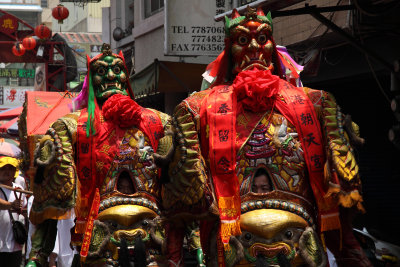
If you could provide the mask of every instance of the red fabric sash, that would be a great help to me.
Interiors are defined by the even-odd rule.
[[[77,156],[79,160],[76,161],[77,172],[79,178],[77,182],[78,188],[77,201],[75,210],[77,219],[75,231],[80,234],[84,233],[86,226],[86,221],[89,214],[89,210],[96,186],[97,181],[91,177],[96,177],[95,172],[95,163],[92,159],[92,155],[94,154],[94,150],[95,136],[91,136],[90,138],[86,137],[86,124],[88,116],[87,108],[82,110],[78,120],[77,139]]]
[[[299,78],[299,75],[295,67],[291,64],[289,59],[286,58],[284,54],[280,53],[278,53],[278,55],[281,61],[285,67],[286,68],[290,70],[292,74],[295,79]]]
[[[239,100],[237,96],[241,92],[236,86],[235,80],[232,87],[224,85],[214,87],[203,101],[201,107],[201,128],[202,153],[204,157],[209,159],[213,182],[220,212],[221,228],[221,238],[225,248],[228,247],[230,235],[240,235],[240,207],[239,184],[235,173],[236,163],[236,152],[246,139],[237,137],[236,131],[241,128],[237,126],[236,118],[243,112],[242,108],[248,107],[260,117],[260,110],[256,110],[248,104],[250,97],[255,101],[268,99],[269,105],[254,105],[262,109],[271,109],[275,106],[296,128],[304,151],[304,156],[309,173],[309,178],[318,206],[321,231],[340,228],[340,223],[337,216],[337,208],[329,204],[324,197],[326,190],[324,184],[324,165],[326,160],[320,124],[312,102],[304,92],[302,88],[298,88],[283,80],[267,71],[252,70],[241,72],[240,78],[245,77],[245,83],[247,95]],[[266,80],[269,85],[263,90],[259,90],[259,86],[264,86]],[[327,223],[327,217],[332,223]],[[253,124],[259,120],[252,120]],[[258,93],[252,96],[252,92]],[[246,78],[247,74],[251,79]],[[248,83],[252,84],[249,88]]]
[[[141,116],[142,118],[139,126],[138,126],[141,131],[144,132],[147,137],[148,137],[152,147],[154,151],[157,151],[159,140],[160,139],[164,136],[164,129],[161,120],[157,114],[151,110],[144,108],[142,108],[141,112],[142,112]]]
[[[209,135],[208,140],[206,135],[202,133],[202,143],[207,144],[210,149],[206,152],[209,159],[213,182],[218,203],[220,215],[220,227],[221,237],[224,247],[228,248],[230,235],[241,235],[239,217],[240,219],[240,207],[239,184],[235,173],[236,161],[236,101],[236,96],[228,86],[223,85],[214,87],[211,93],[207,96],[202,105],[200,113],[202,124],[208,128]]]
[[[86,109],[83,109],[78,120],[77,141],[77,159],[76,163],[78,176],[78,194],[76,208],[77,223],[75,229],[76,233],[85,234],[85,238],[90,234],[86,231],[91,231],[87,224],[92,224],[91,220],[97,218],[98,207],[93,211],[89,209],[94,203],[96,189],[100,188],[114,158],[117,154],[119,150],[119,146],[126,131],[115,125],[113,121],[103,121],[103,117],[99,121],[96,135],[87,137],[86,132],[86,125],[88,114]],[[163,135],[163,127],[160,118],[152,110],[141,108],[141,119],[140,123],[137,127],[148,137],[154,151],[156,151],[158,146],[158,141]]]
[[[96,188],[100,188],[102,181],[111,165],[113,159],[118,152],[120,142],[124,136],[125,130],[115,126],[112,122],[104,122],[101,118],[97,128],[97,135],[86,136],[86,123],[88,114],[84,108],[78,120],[77,157],[77,171],[79,179],[78,188],[78,194],[76,210],[77,218],[76,233],[84,233],[85,229],[87,229],[86,223],[88,222],[89,209],[92,205]]]
[[[82,263],[83,262],[85,262],[89,250],[91,239],[93,227],[93,223],[96,218],[97,218],[100,201],[99,189],[97,188],[96,188],[89,215],[87,221],[84,235],[83,239],[80,254]]]
[[[281,80],[281,86],[287,90],[279,90],[288,105],[277,104],[277,107],[284,116],[287,108],[287,113],[291,113],[291,122],[295,127],[299,135],[299,139],[301,142],[308,171],[309,179],[311,186],[318,208],[318,217],[320,232],[337,229],[340,229],[340,223],[338,206],[332,203],[331,199],[325,198],[327,191],[327,187],[324,183],[324,167],[326,160],[324,142],[319,121],[313,105],[311,101],[301,88],[295,87],[285,81]]]

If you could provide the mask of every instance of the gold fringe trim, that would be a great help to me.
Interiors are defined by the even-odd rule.
[[[363,203],[363,199],[358,190],[354,190],[348,193],[346,192],[342,192],[339,194],[339,198],[338,201],[340,205],[346,208],[351,208],[349,207],[357,206],[357,208],[360,208],[361,206],[361,211],[365,211],[361,204],[362,201]]]
[[[346,208],[356,207],[360,212],[365,213],[365,210],[362,204],[363,200],[362,196],[361,195],[358,190],[354,190],[350,192],[346,192],[341,190],[339,185],[334,184],[330,183],[329,189],[324,197],[326,200],[331,199],[327,202],[333,204],[332,201],[336,200],[338,205],[342,206]]]
[[[240,223],[237,219],[236,221],[227,223],[222,223],[221,221],[221,238],[224,245],[224,249],[225,251],[229,251],[230,249],[229,243],[230,237],[231,235],[238,236],[236,235],[241,235],[240,224]]]
[[[220,213],[222,220],[235,220],[240,214],[240,201],[241,200],[237,201],[237,197],[233,196],[234,197],[219,197],[218,201],[218,205],[220,210]]]
[[[219,197],[218,200],[218,205],[220,209],[230,209],[234,207],[235,207],[235,197]]]

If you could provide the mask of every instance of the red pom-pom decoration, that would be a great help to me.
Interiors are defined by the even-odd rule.
[[[112,121],[120,127],[123,128],[128,128],[134,126],[139,126],[141,119],[141,113],[142,107],[139,105],[132,99],[128,96],[123,95],[119,94],[115,94],[108,98],[104,104],[102,108],[103,113],[104,117],[107,121]]]

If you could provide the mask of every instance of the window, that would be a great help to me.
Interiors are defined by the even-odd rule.
[[[255,0],[240,0],[240,6],[246,5],[252,2],[255,2]]]
[[[12,86],[20,86],[21,84],[21,80],[18,78],[10,78],[9,81],[9,85]]]
[[[127,35],[130,35],[132,31],[132,28],[134,28],[134,0],[125,0],[125,31]]]
[[[164,4],[164,0],[144,0],[145,10],[145,18],[149,17],[163,10]]]
[[[3,98],[4,90],[4,89],[1,85],[0,88],[0,105],[3,105],[4,103],[4,96]]]
[[[43,8],[47,8],[48,6],[48,1],[46,0],[41,0],[41,7]]]

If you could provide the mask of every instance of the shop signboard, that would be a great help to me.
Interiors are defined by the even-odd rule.
[[[0,86],[0,107],[3,108],[10,108],[15,107],[22,106],[25,100],[25,92],[28,91],[34,91],[34,87],[32,86],[25,86],[21,87],[17,86]]]
[[[15,78],[35,78],[35,69],[25,69],[7,68],[0,68],[0,77]]]
[[[231,1],[225,0],[169,0],[165,2],[165,33],[164,54],[174,56],[217,56],[224,49],[224,27],[223,22],[214,22],[214,16],[221,14],[231,9]]]

